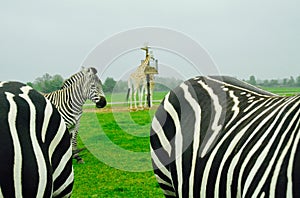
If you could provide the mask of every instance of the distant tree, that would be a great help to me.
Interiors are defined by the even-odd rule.
[[[117,81],[115,86],[113,90],[113,92],[127,92],[128,88],[128,84],[127,81],[124,81],[121,80]]]
[[[270,87],[269,79],[268,81],[267,79],[263,81],[262,86],[268,87],[269,85]]]
[[[294,79],[294,77],[292,76],[289,78],[278,79],[274,79],[268,80],[269,79],[262,80],[258,79],[255,84],[263,87],[296,87],[294,86],[300,87],[300,76],[299,76]],[[247,82],[251,84],[253,84],[254,80],[255,79],[251,76]]]
[[[34,82],[32,84],[31,82],[27,83],[30,86],[39,91],[43,93],[47,93],[60,89],[64,81],[63,77],[59,75],[56,75],[52,77],[50,74],[46,73],[41,77],[36,78]]]
[[[106,92],[110,93],[113,92],[114,88],[116,84],[116,82],[113,78],[109,77],[107,77],[103,85],[103,91]]]
[[[274,79],[273,79],[269,82],[269,86],[275,87],[279,85],[278,80]]]
[[[295,86],[295,81],[293,77],[291,76],[287,83],[287,85],[291,87]]]
[[[256,81],[255,76],[251,75],[249,79],[248,83],[252,85],[256,85],[257,84]]]
[[[288,79],[286,78],[284,78],[282,84],[283,86],[287,86]]]
[[[57,74],[52,77],[50,83],[51,81],[51,84],[52,90],[56,90],[61,88],[64,81],[63,77]]]
[[[183,81],[179,79],[173,78],[175,77],[170,78],[162,77],[157,77],[155,80],[155,86],[154,91],[168,91],[175,88],[176,87],[182,83]]]
[[[300,77],[299,75],[296,79],[296,86],[299,87],[300,87]]]
[[[154,92],[161,91],[168,91],[174,88],[183,82],[184,81],[175,78],[157,77],[155,79]],[[109,93],[116,92],[114,93],[121,92],[127,92],[128,88],[128,82],[123,80],[115,81],[112,77],[108,77],[103,84],[103,88],[104,92]]]

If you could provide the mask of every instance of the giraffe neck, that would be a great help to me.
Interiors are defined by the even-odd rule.
[[[139,66],[135,72],[131,74],[131,77],[138,79],[137,78],[143,79],[141,78],[145,78],[145,74],[144,71],[146,67],[147,67],[151,57],[149,57],[151,56],[147,54],[145,61]]]

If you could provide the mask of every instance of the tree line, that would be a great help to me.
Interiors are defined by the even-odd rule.
[[[43,93],[48,93],[57,90],[61,88],[64,81],[64,79],[61,75],[57,74],[53,76],[47,73],[40,77],[36,78],[33,82],[29,82],[26,84]],[[300,87],[300,76],[295,78],[291,76],[290,78],[277,79],[265,80],[257,80],[255,76],[251,75],[248,80],[243,80],[255,86],[268,87]],[[127,92],[128,88],[128,83],[124,80],[116,81],[111,77],[107,77],[103,84],[103,90],[105,93],[120,92]],[[174,78],[156,77],[155,81],[155,85],[154,92],[163,91],[168,91],[174,88],[184,81]]]
[[[115,81],[112,77],[107,77],[103,84],[103,91],[107,93],[118,92],[127,92],[128,88],[128,82],[124,80]],[[173,78],[157,77],[156,76],[154,90],[155,92],[160,91],[168,91],[174,88],[178,85],[182,83],[184,81]]]
[[[268,87],[300,87],[300,76],[298,76],[295,78],[292,76],[291,76],[288,78],[279,79],[263,80],[257,80],[255,76],[251,75],[248,80],[244,80],[247,82],[255,86]]]
[[[64,81],[64,79],[61,75],[57,74],[53,76],[49,75],[51,74],[46,73],[41,77],[36,78],[33,82],[29,82],[26,84],[30,86],[33,88],[38,91],[42,92],[43,93],[48,93],[57,90],[61,88]]]

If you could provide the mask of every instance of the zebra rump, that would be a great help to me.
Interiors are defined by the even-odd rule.
[[[150,137],[152,163],[157,180],[166,197],[293,197],[300,197],[300,147],[299,143],[300,135],[300,95],[287,97],[283,97],[267,92],[243,82],[230,77],[210,76],[212,77],[197,77],[186,81],[166,95],[153,118]]]
[[[62,118],[54,106],[39,93],[30,87],[18,82],[0,82],[0,173],[0,197],[70,197],[73,185],[73,170],[71,157],[72,155],[70,135]]]

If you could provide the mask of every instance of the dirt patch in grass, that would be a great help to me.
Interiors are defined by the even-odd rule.
[[[83,110],[83,112],[94,113],[104,113],[121,112],[132,112],[144,110],[155,110],[157,109],[159,105],[154,105],[154,106],[149,109],[150,108],[138,109],[129,109],[128,107],[124,106],[109,107],[101,108],[88,108]]]

